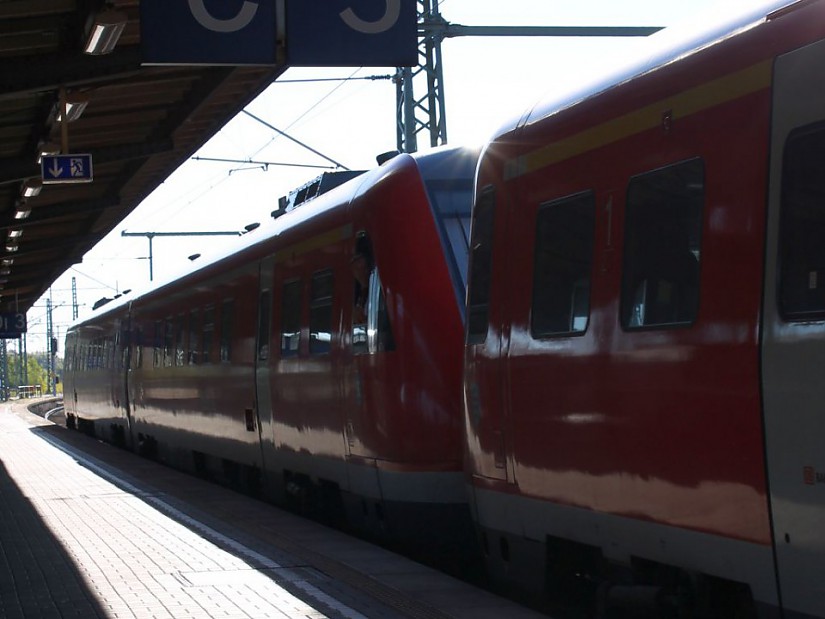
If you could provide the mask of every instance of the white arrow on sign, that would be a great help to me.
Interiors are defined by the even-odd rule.
[[[52,176],[52,177],[57,178],[62,175],[62,167],[59,166],[56,158],[53,163],[53,167],[48,169]]]

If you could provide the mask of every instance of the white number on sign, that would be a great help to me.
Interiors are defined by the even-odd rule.
[[[25,314],[20,313],[16,314],[8,314],[0,315],[0,329],[4,332],[21,332],[25,331],[26,324],[25,319]]]
[[[352,8],[348,8],[344,11],[340,13],[342,19],[352,29],[365,34],[378,34],[388,31],[396,24],[400,16],[401,4],[401,0],[386,0],[386,9],[384,15],[376,21],[367,21],[362,19],[356,15]]]
[[[230,19],[219,19],[214,17],[206,8],[203,0],[188,0],[190,10],[197,21],[205,28],[212,31],[225,34],[239,31],[249,25],[254,18],[258,8],[258,4],[254,2],[245,1],[237,15]]]

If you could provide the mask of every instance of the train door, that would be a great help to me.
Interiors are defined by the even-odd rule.
[[[261,442],[263,465],[266,469],[266,446],[264,442],[264,437],[272,437],[272,431],[271,425],[272,419],[272,377],[270,369],[272,327],[274,256],[266,259],[261,263],[259,285],[258,319],[256,337],[255,374],[256,393],[255,398],[255,421]]]
[[[494,237],[505,232],[506,209],[497,204],[496,190],[492,185],[482,191],[474,208],[471,237],[471,256],[468,295],[467,328],[465,359],[465,405],[469,422],[468,430],[471,444],[475,443],[478,447],[471,447],[474,473],[482,477],[512,481],[512,468],[508,463],[507,437],[505,428],[507,399],[506,368],[509,346],[509,324],[504,324],[507,311],[501,307],[506,295],[494,285],[494,274],[506,267],[507,256],[493,256]],[[504,278],[499,278],[498,286],[505,285]]]
[[[767,456],[778,580],[783,607],[789,612],[825,617],[825,423],[825,221],[825,91],[822,87],[822,77],[825,72],[825,40],[779,57],[775,63],[774,84],[763,338],[763,390]]]
[[[128,315],[121,318],[113,318],[109,330],[109,335],[102,337],[100,346],[102,350],[100,366],[107,373],[108,397],[108,404],[117,421],[111,425],[112,433],[110,440],[116,444],[126,446],[130,444],[131,436],[131,416],[129,403],[127,379],[128,367]]]
[[[394,345],[379,273],[370,238],[363,230],[356,234],[354,250],[350,263],[352,278],[353,300],[351,310],[351,331],[350,346],[352,357],[351,363],[342,364],[342,391],[345,395],[344,422],[345,447],[347,456],[358,458],[375,458],[377,446],[382,444],[382,435],[387,424],[382,418],[384,410],[393,410],[392,400],[387,401],[387,386],[392,384],[393,376],[391,368],[396,359],[383,354],[394,349]]]

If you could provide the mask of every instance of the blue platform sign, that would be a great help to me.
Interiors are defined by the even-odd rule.
[[[276,0],[140,0],[140,10],[142,63],[149,65],[276,65]]]
[[[64,155],[44,155],[41,162],[41,174],[43,184],[57,184],[88,183],[93,181],[92,154],[66,154]]]
[[[292,66],[414,66],[418,64],[418,32],[416,0],[286,0],[287,18],[287,65]]]
[[[26,313],[0,313],[0,339],[18,339],[23,334],[27,332],[27,328]]]

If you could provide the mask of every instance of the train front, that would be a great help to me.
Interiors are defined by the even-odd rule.
[[[461,379],[463,324],[463,296],[473,179],[477,153],[463,149],[440,149],[428,154],[398,157],[384,166],[382,178],[352,201],[354,294],[351,370],[345,378],[348,397],[345,430],[350,468],[378,481],[373,487],[382,494],[371,507],[365,503],[364,518],[378,518],[393,529],[390,536],[411,541],[440,537],[446,545],[457,545],[467,534],[469,521],[462,467]],[[364,479],[364,486],[373,486],[373,479]]]

